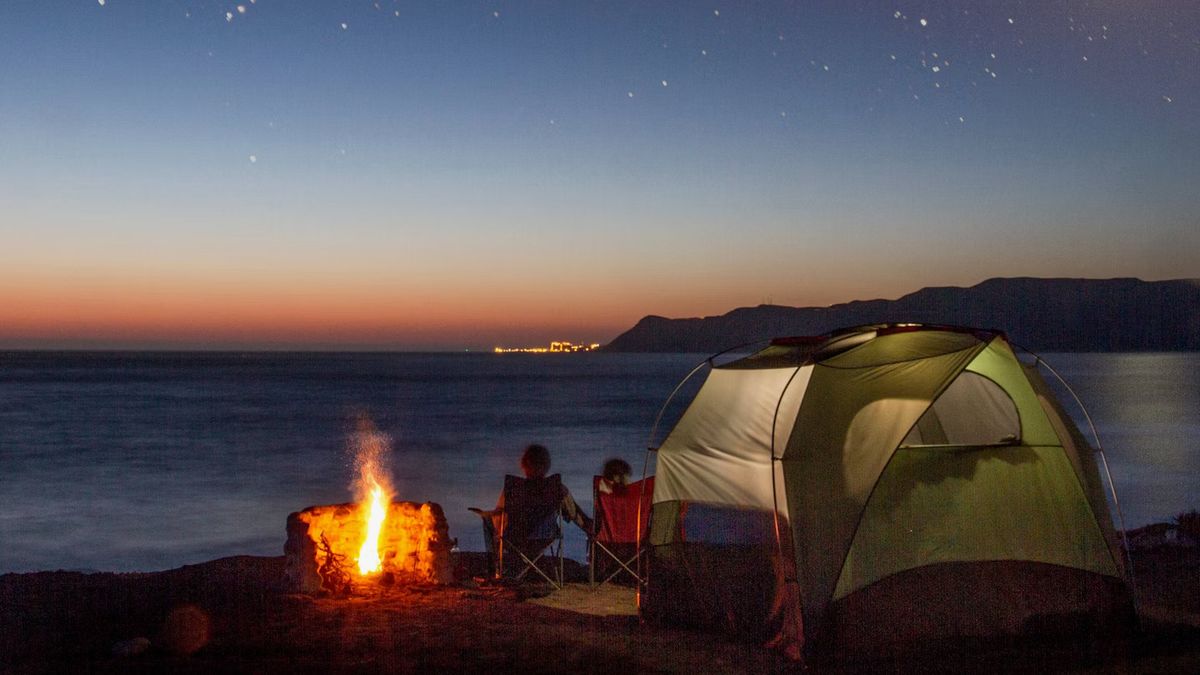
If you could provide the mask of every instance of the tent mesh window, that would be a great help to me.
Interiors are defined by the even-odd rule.
[[[1006,445],[1018,443],[1021,436],[1021,425],[1016,405],[1009,395],[996,383],[988,378],[973,372],[962,372],[922,416],[903,441],[901,447]]]
[[[1025,561],[1112,575],[1116,573],[1105,547],[1104,538],[1061,441],[1053,433],[1027,382],[1008,381],[1008,389],[974,369],[1002,371],[981,359],[962,371],[920,417],[883,470],[860,518],[852,544],[839,575],[833,598],[837,600],[899,572],[929,565],[975,561]]]

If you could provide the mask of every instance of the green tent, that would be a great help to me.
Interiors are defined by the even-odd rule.
[[[761,639],[797,657],[802,651],[881,650],[936,638],[980,638],[1122,625],[1133,614],[1124,563],[1094,454],[1033,365],[1022,364],[1000,332],[916,325],[865,326],[814,338],[782,338],[750,356],[713,368],[693,401],[657,451],[656,482],[649,536],[649,576],[641,606],[649,620],[719,627]]]

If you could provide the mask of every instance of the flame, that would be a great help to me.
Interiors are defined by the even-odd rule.
[[[387,512],[387,507],[384,491],[377,481],[372,478],[369,504],[365,505],[369,509],[369,513],[366,538],[359,552],[358,565],[360,574],[365,575],[372,573],[379,572],[381,568],[381,560],[379,554],[379,538]]]
[[[361,576],[379,572],[383,569],[380,554],[380,538],[393,492],[391,488],[386,467],[390,447],[388,437],[377,430],[365,413],[358,418],[352,445],[359,474],[352,487],[359,500],[359,507],[367,523],[365,538],[358,553],[358,566]]]

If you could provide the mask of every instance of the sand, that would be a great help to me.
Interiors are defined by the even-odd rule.
[[[633,589],[613,585],[594,592],[580,582],[554,593],[546,586],[533,584],[360,587],[354,597],[339,599],[284,594],[277,589],[284,558],[238,556],[156,573],[136,574],[49,572],[0,575],[0,669],[9,672],[412,672],[673,672],[682,673],[763,672],[800,669],[768,651],[721,634],[644,625],[636,618]],[[1083,645],[974,646],[955,654],[912,654],[884,663],[817,663],[811,670],[1057,670],[1061,669],[1200,672],[1200,553],[1169,551],[1146,554],[1137,561],[1145,615],[1144,632],[1122,645]],[[474,572],[482,561],[470,554],[459,561]]]

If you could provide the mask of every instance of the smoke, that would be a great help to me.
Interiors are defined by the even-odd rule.
[[[391,478],[390,466],[391,456],[391,438],[378,430],[367,413],[359,413],[356,418],[354,430],[351,435],[348,449],[353,458],[354,477],[351,482],[350,489],[357,502],[362,502],[369,498],[371,490],[378,484],[388,496],[394,494]]]

